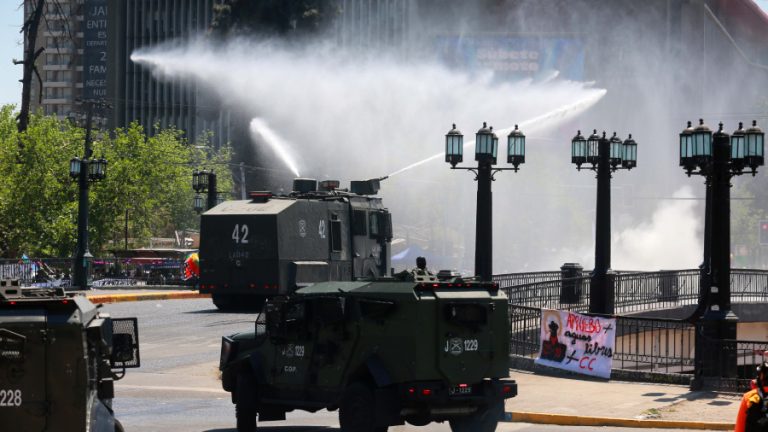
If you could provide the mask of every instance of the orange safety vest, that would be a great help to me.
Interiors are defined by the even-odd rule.
[[[737,416],[734,432],[751,432],[751,428],[747,428],[752,425],[747,425],[748,415],[749,408],[760,409],[754,405],[759,405],[761,402],[760,396],[757,389],[752,389],[743,395]],[[763,392],[768,394],[768,387],[763,386]]]

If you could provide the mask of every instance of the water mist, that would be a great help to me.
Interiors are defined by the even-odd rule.
[[[527,162],[518,174],[504,173],[494,183],[494,272],[553,269],[579,258],[562,254],[568,250],[577,251],[592,244],[590,229],[593,220],[594,181],[577,177],[569,166],[570,138],[576,131],[572,119],[599,102],[606,92],[589,84],[559,79],[556,72],[536,81],[501,82],[488,72],[470,72],[449,68],[432,58],[408,58],[378,49],[363,56],[320,41],[300,46],[271,41],[238,39],[221,45],[198,40],[185,45],[158,46],[133,53],[132,60],[151,69],[158,79],[185,79],[218,94],[227,108],[253,119],[248,126],[252,136],[271,147],[274,157],[298,176],[300,167],[303,175],[320,179],[354,180],[398,174],[382,183],[381,197],[392,212],[396,238],[425,249],[432,268],[454,268],[466,274],[473,272],[475,185],[470,175],[449,170],[445,163],[428,163],[442,158],[445,134],[455,122],[467,137],[465,159],[471,163],[473,133],[486,121],[500,134],[500,161],[505,160],[505,134],[517,123],[528,137]],[[398,268],[411,267],[414,263],[394,263]],[[613,262],[620,263],[622,252],[616,251]],[[590,258],[582,263],[588,268],[592,263]]]

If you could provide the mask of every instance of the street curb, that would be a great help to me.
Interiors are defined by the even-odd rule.
[[[112,303],[138,301],[153,300],[193,299],[206,298],[210,298],[210,294],[201,294],[197,291],[175,291],[173,292],[141,293],[123,294],[109,294],[87,295],[86,296],[90,302],[97,304]]]
[[[527,412],[516,412],[506,413],[506,417],[505,421],[538,424],[546,424],[568,426],[601,426],[633,428],[653,428],[676,429],[717,430],[732,431],[734,426],[733,423],[689,421],[658,420],[646,419],[648,420],[602,417],[593,417],[569,415]]]

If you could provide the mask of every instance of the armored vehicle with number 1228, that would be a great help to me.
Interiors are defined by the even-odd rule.
[[[113,412],[114,382],[124,376],[126,368],[139,367],[138,331],[136,318],[112,318],[82,295],[67,294],[60,288],[24,288],[5,280],[0,282],[0,429],[4,431],[93,432],[122,432],[122,427]]]
[[[418,425],[448,421],[453,432],[493,432],[504,411],[504,400],[517,394],[516,382],[508,379],[509,323],[506,295],[491,283],[467,283],[460,280],[440,281],[428,274],[421,276],[415,272],[406,280],[387,280],[320,283],[300,289],[290,296],[271,299],[257,321],[255,330],[223,337],[220,364],[224,389],[230,392],[236,407],[238,432],[254,432],[258,421],[284,420],[286,412],[298,409],[314,412],[321,409],[338,410],[342,432],[384,432],[389,426],[407,423]]]

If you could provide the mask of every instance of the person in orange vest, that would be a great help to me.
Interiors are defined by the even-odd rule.
[[[739,409],[735,425],[734,432],[768,432],[768,401],[765,396],[768,392],[768,362],[764,360],[757,368],[757,376],[754,382],[754,388],[744,394]]]

